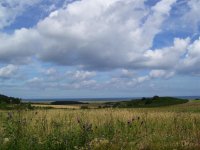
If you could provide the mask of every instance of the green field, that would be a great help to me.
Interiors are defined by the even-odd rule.
[[[3,150],[74,150],[78,149],[87,150],[122,150],[120,149],[129,150],[161,150],[159,149],[168,150],[174,149],[181,150],[196,150],[200,149],[200,102],[194,100],[186,103],[169,106],[146,108],[112,108],[90,109],[36,109],[32,110],[24,109],[17,109],[9,111],[7,110],[0,110],[0,149]]]

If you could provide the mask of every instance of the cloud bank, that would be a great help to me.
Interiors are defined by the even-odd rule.
[[[130,87],[134,87],[143,82],[159,78],[166,79],[170,78],[176,75],[186,75],[191,76],[200,74],[200,39],[194,37],[198,37],[199,32],[198,27],[200,20],[198,17],[198,0],[181,3],[179,0],[161,0],[154,4],[148,5],[146,0],[92,0],[70,1],[63,2],[63,7],[55,9],[46,17],[40,20],[34,26],[29,28],[13,29],[13,33],[8,33],[3,30],[5,27],[14,23],[17,17],[23,14],[27,7],[42,3],[38,0],[33,2],[29,0],[22,1],[16,0],[0,1],[0,29],[2,29],[0,33],[0,62],[3,66],[0,70],[0,78],[9,77],[18,69],[15,66],[24,68],[24,72],[31,72],[29,67],[34,66],[36,70],[32,73],[26,76],[27,80],[24,84],[31,87],[38,87],[39,86],[44,88],[55,87],[70,89],[70,84],[72,89],[83,88],[89,87],[95,89],[109,87]],[[191,28],[187,25],[187,21],[193,24],[193,30],[191,35],[180,36],[175,34],[171,39],[172,43],[166,46],[155,47],[155,39],[165,31],[170,29],[163,28],[170,24],[170,19],[174,22],[173,15],[175,7],[186,7],[190,10],[184,13],[179,21],[185,23],[187,29]],[[50,63],[51,67],[45,66]],[[46,71],[41,71],[41,67]],[[58,68],[62,68],[59,73]]]

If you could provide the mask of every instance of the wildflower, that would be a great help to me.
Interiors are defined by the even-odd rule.
[[[136,119],[133,117],[132,120],[132,122]]]
[[[81,123],[81,122],[80,118],[77,118],[77,122],[80,123]]]
[[[68,144],[68,140],[67,139],[64,141],[65,145],[67,145]]]
[[[141,127],[144,123],[144,122],[143,120],[141,123]]]
[[[12,112],[8,112],[7,120],[8,119],[9,120],[13,118],[13,116]]]
[[[132,120],[128,120],[127,123],[129,125],[133,124],[132,123]]]
[[[86,123],[81,127],[86,131],[91,131],[92,129],[92,124]]]
[[[4,138],[4,144],[5,144],[9,142],[9,138]]]
[[[22,124],[25,125],[26,125],[26,121],[27,122],[25,118],[22,120]]]

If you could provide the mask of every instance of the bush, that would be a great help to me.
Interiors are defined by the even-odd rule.
[[[79,108],[84,109],[89,109],[88,106],[82,106]]]

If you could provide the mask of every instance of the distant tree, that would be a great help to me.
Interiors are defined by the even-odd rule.
[[[21,99],[19,98],[13,98],[11,100],[13,105],[14,104],[20,104],[21,103]]]
[[[145,101],[147,99],[144,97],[140,100]]]
[[[156,95],[157,96],[155,96],[151,99],[156,100],[160,98],[160,97]]]
[[[11,104],[20,104],[21,103],[21,99],[19,98],[10,97],[0,94],[0,103]]]
[[[84,105],[79,108],[84,109],[89,109],[89,107],[88,106],[84,106]]]
[[[147,103],[147,105],[152,103],[153,101],[153,99],[147,99],[145,102],[145,106]]]

